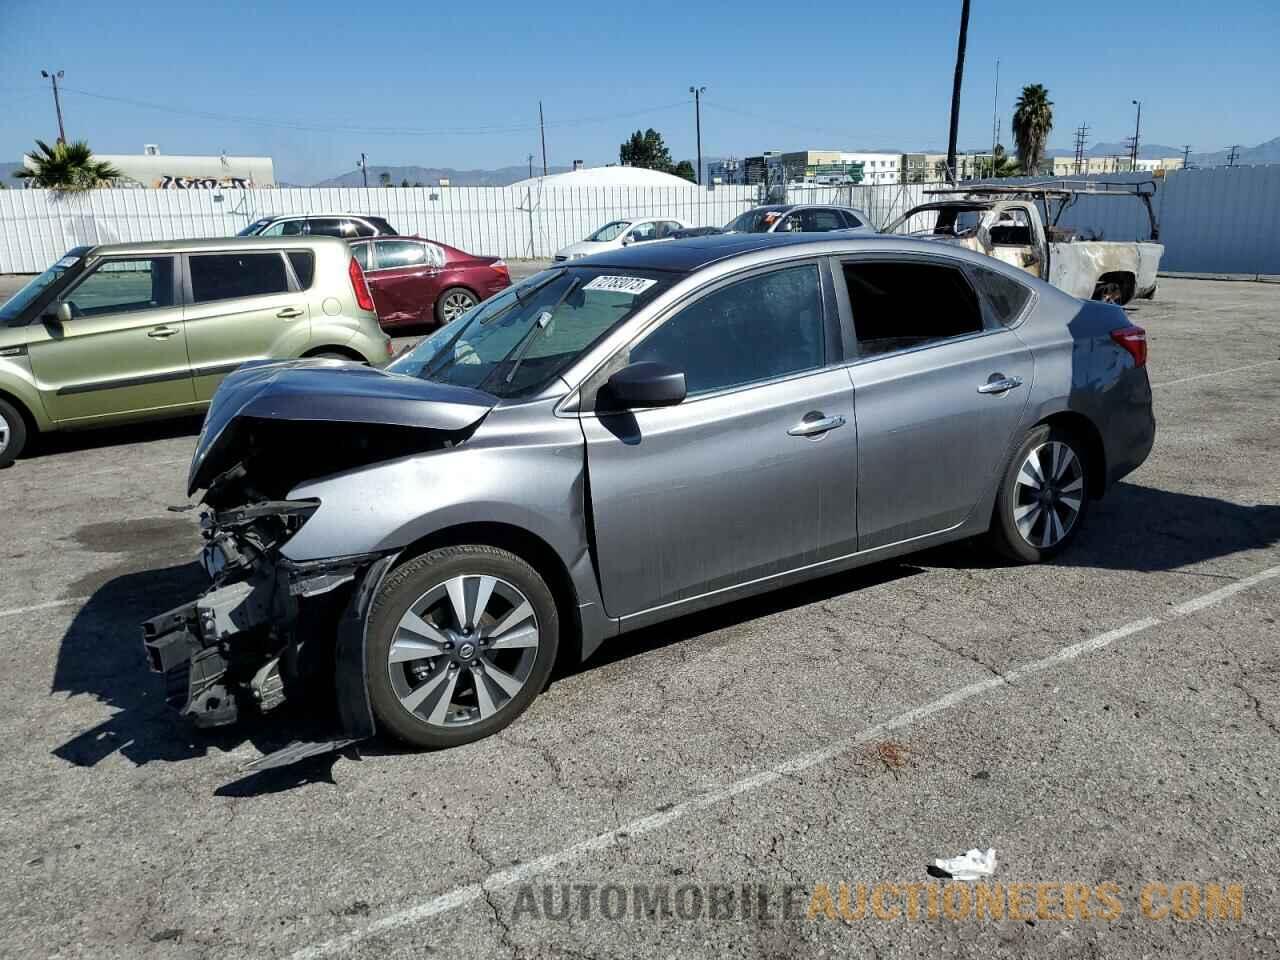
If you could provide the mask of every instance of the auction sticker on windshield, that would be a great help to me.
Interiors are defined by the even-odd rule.
[[[627,276],[607,276],[603,275],[595,278],[586,284],[582,289],[587,290],[597,290],[628,294],[633,296],[641,294],[652,286],[656,284],[656,280],[647,278]]]

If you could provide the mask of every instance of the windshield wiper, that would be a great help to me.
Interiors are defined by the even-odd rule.
[[[553,272],[544,279],[526,288],[517,288],[512,301],[501,309],[495,312],[490,316],[484,318],[480,321],[480,325],[486,325],[499,317],[504,315],[517,304],[523,304],[526,297],[535,293],[562,276],[567,272],[567,268],[562,268]]]
[[[555,314],[568,298],[581,283],[581,277],[575,277],[555,303],[551,310],[541,312],[534,323],[509,356],[514,358],[513,365],[503,381],[507,385],[511,384],[535,338],[537,334],[545,331]]]

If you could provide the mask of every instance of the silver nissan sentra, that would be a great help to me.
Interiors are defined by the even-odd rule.
[[[578,661],[625,632],[714,605],[960,538],[982,537],[1013,562],[1040,562],[1063,550],[1082,527],[1089,502],[1144,461],[1155,439],[1144,335],[1117,306],[1077,300],[997,260],[925,240],[797,236],[719,236],[632,247],[542,272],[464,314],[382,370],[336,360],[249,364],[227,378],[212,402],[190,470],[190,493],[204,489],[204,562],[213,584],[201,597],[144,624],[145,647],[175,706],[204,726],[230,723],[246,710],[269,711],[313,681],[334,685],[343,743],[383,730],[418,747],[447,747],[490,735],[513,721],[543,688],[558,657]]]

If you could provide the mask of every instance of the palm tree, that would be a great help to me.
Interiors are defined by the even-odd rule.
[[[1043,160],[1048,137],[1053,125],[1052,102],[1048,100],[1048,91],[1042,84],[1029,84],[1022,89],[1013,117],[1013,128],[1020,166],[1025,174],[1034,175]]]
[[[59,142],[52,147],[40,140],[36,140],[37,151],[27,154],[27,158],[32,162],[33,168],[24,168],[14,172],[15,177],[26,180],[33,186],[64,191],[80,191],[107,185],[124,175],[108,163],[95,160],[89,147],[85,141]]]
[[[387,188],[391,186],[392,182],[391,176],[388,172],[384,171],[378,175],[382,187]]]

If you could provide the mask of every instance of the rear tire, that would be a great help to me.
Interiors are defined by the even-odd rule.
[[[526,562],[510,552],[482,544],[438,548],[395,569],[380,589],[369,614],[366,672],[372,709],[380,727],[411,746],[430,749],[452,747],[488,737],[506,727],[525,710],[546,685],[556,659],[559,627],[556,603],[543,578]]]
[[[1021,563],[1039,563],[1058,555],[1077,534],[1085,518],[1089,501],[1090,467],[1083,444],[1069,431],[1042,424],[1030,431],[1011,459],[1001,479],[988,536],[989,546],[1006,558]]]
[[[437,320],[441,327],[477,305],[479,301],[475,294],[463,287],[451,287],[442,292],[437,298],[434,309]]]
[[[0,469],[10,466],[22,452],[27,442],[27,425],[24,417],[13,405],[0,398]]]

